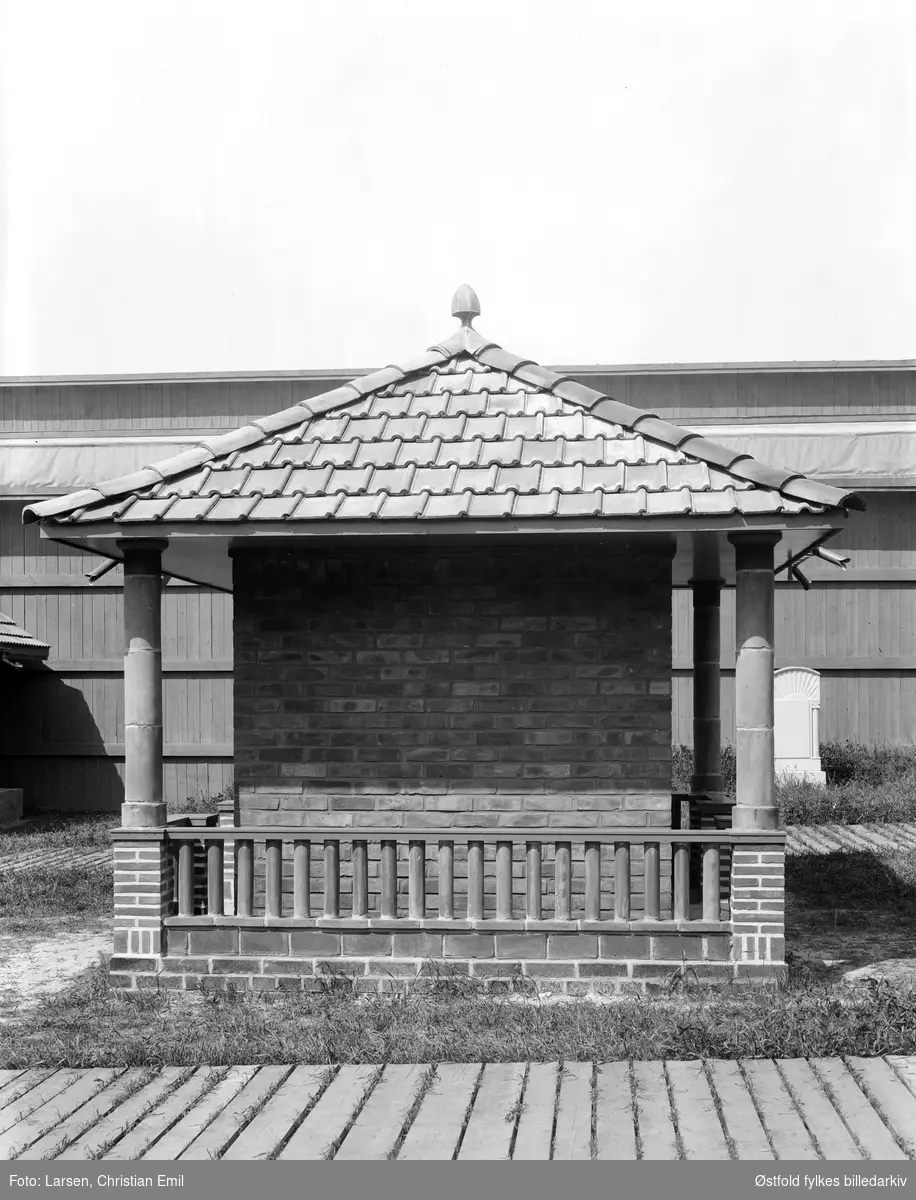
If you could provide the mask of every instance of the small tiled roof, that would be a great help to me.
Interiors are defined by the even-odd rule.
[[[36,639],[20,626],[9,616],[4,613],[0,612],[0,654],[10,659],[17,660],[25,658],[47,658],[50,649],[49,645]]]
[[[459,332],[414,360],[387,367],[228,434],[213,437],[184,452],[132,474],[26,508],[23,519],[81,526],[112,522],[130,529],[146,523],[270,523],[518,519],[707,517],[796,515],[864,507],[857,495],[764,464],[508,352],[481,336],[470,324],[480,310],[474,292],[465,286],[456,293],[452,313],[463,320]]]

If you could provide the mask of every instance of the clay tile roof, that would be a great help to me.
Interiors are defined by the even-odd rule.
[[[23,659],[46,659],[50,649],[49,645],[38,640],[31,635],[9,616],[0,611],[0,656],[16,661]]]
[[[103,522],[129,525],[191,523],[499,519],[596,516],[602,519],[729,516],[738,512],[760,516],[813,514],[864,507],[859,496],[759,462],[501,349],[472,328],[481,307],[473,290],[464,284],[453,299],[453,314],[462,321],[457,333],[411,361],[395,364],[230,433],[212,437],[170,459],[72,495],[39,502],[24,510],[24,520],[83,527]]]

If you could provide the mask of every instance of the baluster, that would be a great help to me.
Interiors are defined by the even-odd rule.
[[[438,889],[439,915],[441,919],[452,919],[454,915],[454,843],[450,841],[440,841],[438,853]]]
[[[194,842],[189,839],[179,842],[178,867],[178,916],[194,916]]]
[[[241,917],[249,917],[253,915],[254,891],[254,872],[253,868],[254,854],[254,842],[250,839],[236,841],[236,895],[237,915]]]
[[[528,920],[542,920],[542,844],[538,842],[528,842],[526,850],[527,902],[526,910]]]
[[[647,842],[644,848],[645,918],[656,920],[660,919],[660,846],[658,842]]]
[[[469,920],[482,920],[484,908],[484,846],[482,841],[476,840],[468,843],[468,876],[467,915]]]
[[[571,842],[557,842],[555,848],[555,915],[557,920],[571,920]]]
[[[673,920],[687,921],[689,917],[689,844],[675,843],[673,849]]]
[[[293,892],[294,914],[295,918],[309,918],[311,914],[310,893],[311,888],[310,869],[310,841],[297,838],[294,842],[293,857]]]
[[[368,842],[364,839],[354,840],[352,847],[352,917],[357,918],[366,918],[368,914]]]
[[[339,844],[337,840],[327,839],[324,845],[324,917],[339,918],[339,899],[340,891],[339,868]]]
[[[585,842],[585,919],[589,921],[600,921],[601,902],[600,889],[601,861],[601,847],[599,842]]]
[[[628,843],[615,843],[615,920],[626,921],[630,920],[631,889],[630,866],[630,847]]]
[[[703,908],[703,921],[718,921],[720,917],[720,854],[718,845],[711,844],[704,847],[703,854],[703,882],[702,886]]]
[[[383,919],[395,919],[397,915],[397,841],[385,839],[381,843],[381,914]]]
[[[411,840],[409,844],[408,879],[409,901],[409,915],[411,919],[423,919],[425,915],[426,904],[425,891],[425,843],[421,840]]]
[[[512,920],[512,841],[498,841],[496,849],[496,919],[501,920]]]
[[[268,918],[282,916],[282,840],[270,839],[266,843],[266,850],[265,913]]]
[[[207,911],[209,915],[223,915],[224,911],[223,842],[216,839],[207,841]]]

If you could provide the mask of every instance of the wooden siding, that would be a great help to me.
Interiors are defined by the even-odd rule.
[[[801,568],[813,579],[808,593],[798,583],[777,582],[775,640],[778,666],[807,666],[822,672],[820,728],[822,738],[878,743],[886,741],[902,744],[916,739],[916,493],[869,493],[867,514],[852,514],[845,530],[828,545],[851,559],[847,572],[822,563]],[[690,592],[678,591],[673,594],[673,735],[676,742],[692,744],[692,699],[691,686],[692,617]],[[734,741],[734,592],[726,589],[722,598],[722,699],[723,737]]]
[[[30,806],[63,809],[117,809],[123,798],[123,601],[119,568],[92,585],[85,574],[104,560],[38,538],[37,527],[21,525],[21,502],[0,503],[0,607],[52,646],[47,666],[5,673],[6,707],[0,740],[0,776],[5,786],[24,787]],[[232,597],[203,588],[171,583],[163,596],[165,794],[170,803],[225,790],[232,780]]]
[[[328,391],[346,381],[346,372],[292,379],[176,380],[0,385],[0,434],[70,434],[120,431],[174,433],[184,430],[228,429]],[[766,371],[726,369],[714,372],[576,372],[573,377],[618,399],[675,421],[784,420],[838,417],[881,419],[916,413],[916,370],[877,368],[873,370],[828,370]]]

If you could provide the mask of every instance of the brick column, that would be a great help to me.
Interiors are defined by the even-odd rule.
[[[732,852],[731,885],[732,958],[737,977],[771,977],[785,972],[785,915],[784,892],[785,834],[776,834],[735,844]]]
[[[159,970],[159,957],[163,950],[163,933],[162,918],[171,911],[174,892],[174,869],[172,856],[162,834],[158,831],[135,831],[119,829],[113,831],[114,849],[114,952],[111,962],[111,972],[148,973]]]
[[[737,829],[777,829],[778,814],[775,799],[774,740],[774,548],[780,537],[779,533],[741,533],[728,535],[735,548],[736,574],[736,656],[735,690],[736,734],[736,803],[733,814],[733,826]]]
[[[725,791],[721,772],[720,627],[720,604],[721,580],[691,582],[693,597],[693,716],[694,768],[691,780],[691,792],[719,795]]]

